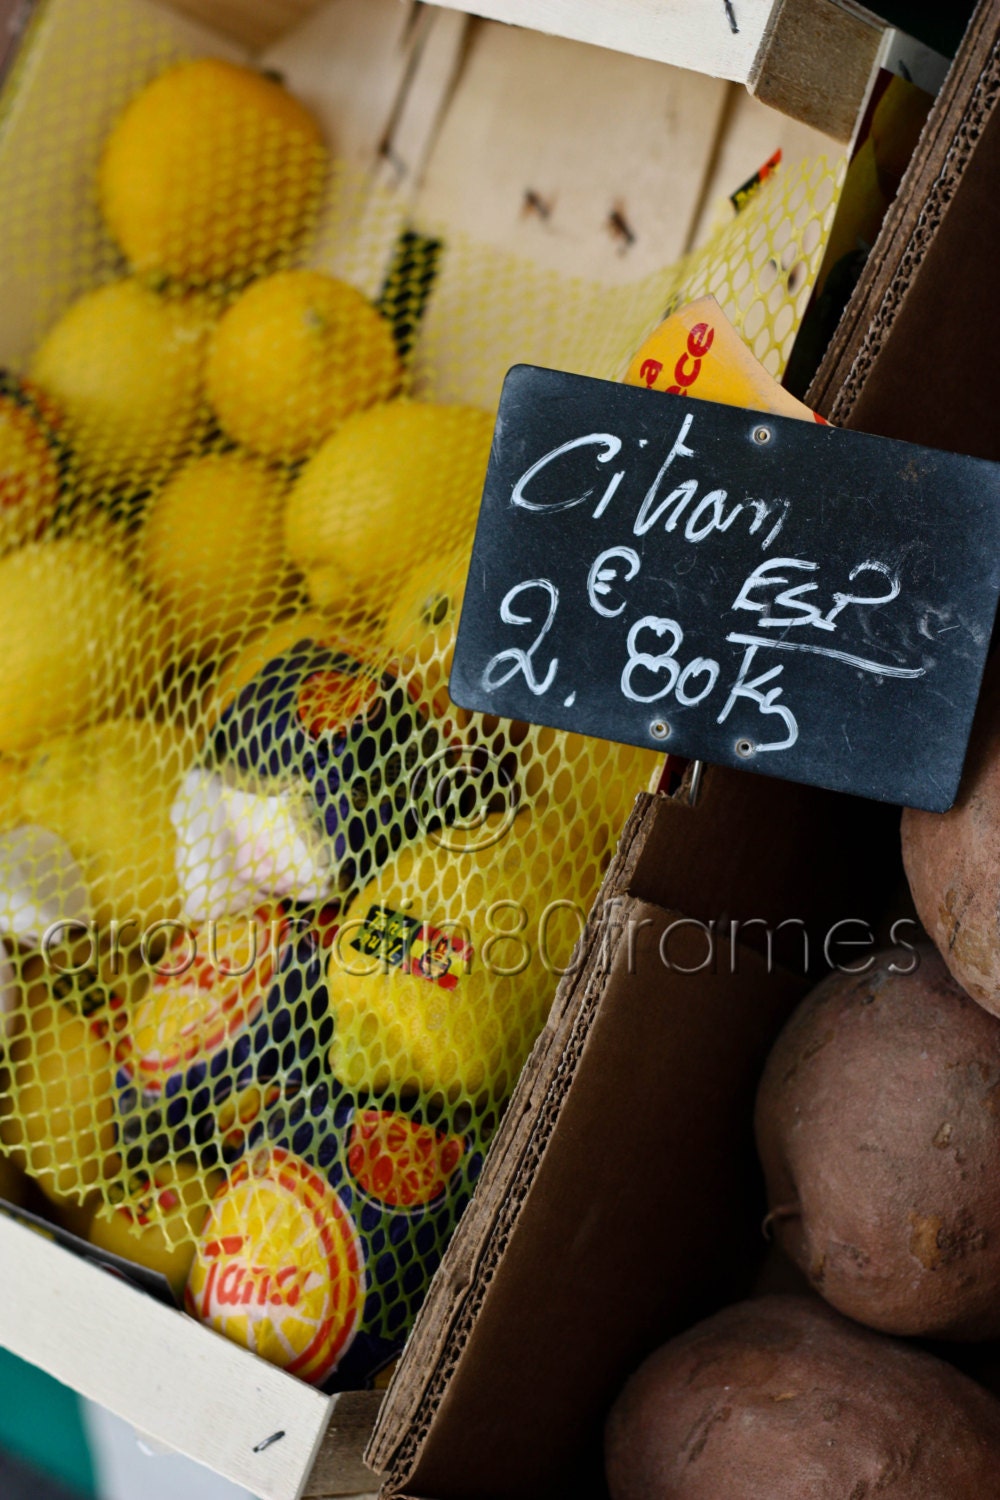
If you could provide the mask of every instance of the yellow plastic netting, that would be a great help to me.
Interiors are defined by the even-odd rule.
[[[221,59],[189,56],[168,13],[122,0],[49,0],[7,93],[0,137],[0,360],[0,933],[2,1192],[23,1196],[26,1172],[56,1218],[100,1245],[163,1270],[196,1314],[311,1382],[364,1383],[397,1352],[476,1177],[504,1103],[541,1027],[633,798],[659,771],[653,753],[468,713],[450,704],[446,681],[499,387],[508,365],[523,360],[614,378],[664,310],[710,291],[772,375],[782,371],[816,271],[835,196],[836,174],[823,162],[771,180],[701,253],[638,284],[608,289],[551,274],[415,221],[337,162],[311,114],[283,84]]]

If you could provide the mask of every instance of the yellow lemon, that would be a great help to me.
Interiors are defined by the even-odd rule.
[[[177,1296],[182,1294],[195,1253],[195,1244],[209,1212],[209,1201],[225,1179],[221,1172],[202,1173],[193,1164],[180,1160],[176,1165],[164,1164],[150,1176],[139,1172],[127,1182],[113,1184],[108,1191],[109,1202],[98,1209],[89,1226],[87,1236],[94,1245],[165,1276]]]
[[[469,564],[469,553],[464,549],[450,558],[433,555],[417,568],[398,590],[386,620],[385,638],[388,645],[405,658],[427,659],[432,655],[442,661],[448,672],[464,594]]]
[[[275,257],[292,252],[318,206],[326,169],[326,152],[318,124],[308,110],[282,86],[258,71],[212,57],[176,64],[148,85],[125,109],[106,142],[99,170],[99,197],[106,223],[135,270],[192,283],[223,282],[261,272]]]
[[[90,1024],[67,1008],[44,1002],[27,1011],[27,1026],[10,1045],[8,1052],[9,1078],[7,1091],[0,1099],[0,1140],[15,1166],[30,1173],[53,1202],[82,1201],[105,1175],[106,1162],[114,1146],[112,1052]]]
[[[294,461],[311,453],[350,413],[391,397],[398,388],[402,372],[390,325],[354,286],[317,270],[285,271],[252,284],[223,316],[213,333],[206,378],[208,398],[227,435],[268,458]]]
[[[365,1292],[365,1276],[361,1246],[347,1210],[321,1176],[298,1157],[283,1149],[261,1150],[239,1163],[214,1201],[199,1242],[186,1289],[186,1307],[195,1316],[268,1361],[312,1383],[322,1384],[349,1346],[357,1330]]]
[[[289,495],[285,521],[286,542],[291,556],[304,570],[312,598],[323,609],[366,606],[384,612],[396,586],[432,554],[451,552],[472,536],[492,439],[493,418],[479,409],[400,400],[351,415],[308,461]]]
[[[542,1023],[557,982],[533,948],[536,926],[548,891],[526,880],[537,836],[531,834],[533,815],[524,809],[514,819],[492,816],[476,829],[447,828],[400,852],[352,902],[330,950],[327,981],[336,1026],[329,1059],[334,1076],[349,1089],[443,1096],[451,1102],[473,1099],[485,1089],[499,1099],[509,1090]]]
[[[177,916],[180,908],[170,810],[188,757],[183,737],[173,728],[150,720],[114,719],[77,734],[58,737],[40,746],[22,783],[21,800],[27,819],[52,831],[65,842],[81,867],[99,926],[105,927],[113,918],[129,926],[125,937],[134,941],[154,924]]]
[[[432,556],[401,584],[386,620],[384,633],[387,646],[398,655],[410,674],[409,685],[413,696],[428,704],[438,717],[464,724],[469,716],[452,706],[448,691],[448,683],[469,563],[468,550],[464,548],[450,559]]]
[[[194,441],[199,420],[203,364],[210,319],[205,303],[197,299],[159,296],[131,278],[103,286],[75,301],[46,336],[31,361],[31,374],[65,412],[74,479],[83,488],[123,486],[134,490],[165,477]]]
[[[234,454],[209,454],[188,464],[151,500],[140,545],[145,577],[162,608],[164,628],[171,631],[182,650],[196,649],[201,656],[235,648],[243,632],[258,629],[286,602],[289,570],[283,554],[282,531],[283,484],[277,475],[256,461]]]
[[[443,1094],[449,1101],[474,1099],[483,1089],[499,1100],[513,1084],[548,1013],[560,974],[573,968],[574,951],[635,794],[642,789],[658,757],[650,753],[544,730],[544,742],[530,745],[527,764],[540,770],[538,782],[522,771],[520,791],[515,794],[501,757],[492,751],[492,788],[508,786],[508,810],[495,811],[495,794],[485,815],[438,829],[420,843],[402,849],[352,902],[330,950],[327,982],[335,1024],[330,1056],[332,1072],[351,1091]]]
[[[337,632],[323,616],[313,612],[305,611],[284,617],[273,625],[256,632],[223,664],[207,712],[213,722],[220,716],[239,693],[271,660],[300,642],[307,641],[324,644],[337,640]]]
[[[22,754],[43,740],[112,713],[124,700],[140,702],[149,684],[153,668],[142,648],[148,637],[149,609],[133,585],[124,562],[93,542],[68,538],[50,542],[34,543],[0,558],[0,639],[3,643],[3,670],[0,674],[0,752]]]

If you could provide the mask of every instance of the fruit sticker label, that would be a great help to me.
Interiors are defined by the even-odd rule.
[[[446,1134],[394,1111],[362,1110],[356,1114],[347,1135],[347,1165],[351,1178],[366,1195],[390,1207],[406,1209],[421,1207],[442,1196],[465,1151],[462,1137]]]
[[[473,947],[458,929],[446,932],[384,905],[372,905],[351,946],[363,955],[379,958],[383,964],[398,968],[401,972],[425,979],[449,990],[457,989],[459,978],[471,968]]]
[[[216,1198],[198,1244],[186,1290],[187,1310],[265,1359],[312,1384],[323,1384],[355,1336],[367,1285],[360,1243],[351,1218],[327,1183],[301,1159],[281,1148],[241,1161]]]
[[[266,910],[243,922],[218,921],[205,936],[208,951],[202,952],[195,941],[185,949],[186,934],[167,954],[178,961],[157,973],[146,996],[135,1006],[129,1031],[118,1041],[117,1060],[129,1081],[138,1076],[145,1100],[157,1098],[174,1075],[211,1057],[243,1032],[260,1014],[275,973],[275,937],[266,920]]]

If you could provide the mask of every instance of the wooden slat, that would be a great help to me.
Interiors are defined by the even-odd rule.
[[[687,249],[703,244],[712,230],[732,214],[729,196],[746,181],[780,148],[783,168],[791,170],[804,161],[826,156],[832,165],[845,155],[843,144],[817,130],[768,107],[739,86],[731,85],[731,94],[720,132],[716,151],[703,184],[701,204]]]
[[[461,75],[430,158],[417,205],[421,225],[466,235],[496,251],[512,253],[565,276],[579,276],[609,284],[634,281],[669,264],[683,251],[712,150],[727,91],[725,83],[642,59],[599,51],[570,41],[483,22],[472,36]]]
[[[326,1429],[334,1402],[187,1317],[16,1222],[0,1215],[0,1261],[4,1291],[0,1307],[0,1344],[131,1423],[140,1431],[198,1461],[265,1500],[298,1500]],[[340,1445],[343,1463],[348,1464],[347,1447]]]
[[[336,1500],[340,1497],[359,1495],[377,1488],[377,1477],[363,1462],[362,1454],[373,1429],[383,1398],[382,1391],[344,1392],[333,1399],[335,1403],[328,1428],[305,1486],[304,1500]]]
[[[388,266],[460,62],[468,18],[406,0],[329,0],[318,12],[260,56],[261,65],[278,70],[294,93],[308,104],[319,119],[336,162],[338,178],[308,255],[312,265],[348,279],[368,296],[376,297]]]
[[[869,88],[885,32],[884,23],[850,0],[778,0],[748,79],[749,88],[761,101],[842,141],[850,141]]]
[[[493,19],[687,68],[721,78],[746,82],[775,0],[671,0],[471,0],[435,0],[441,4]]]
[[[274,42],[317,8],[323,0],[162,0],[170,7],[235,40],[252,51],[260,50]]]
[[[260,65],[280,72],[295,94],[316,114],[336,161],[359,171],[371,171],[376,163],[413,56],[414,0],[328,0],[309,18],[261,55]]]

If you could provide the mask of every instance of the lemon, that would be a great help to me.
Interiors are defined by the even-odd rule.
[[[385,624],[385,641],[410,673],[409,683],[412,695],[429,704],[440,719],[456,716],[461,723],[469,717],[452,706],[447,689],[469,563],[468,550],[463,549],[450,560],[433,557],[415,570],[399,589]]]
[[[0,674],[0,752],[22,754],[41,741],[111,713],[125,698],[139,700],[148,687],[152,667],[141,651],[148,632],[148,607],[133,587],[125,563],[92,542],[67,537],[53,542],[34,543],[0,558],[0,639],[3,643],[3,670]]]
[[[239,1163],[215,1199],[198,1244],[185,1293],[188,1311],[254,1353],[311,1383],[323,1384],[356,1334],[366,1291],[361,1244],[346,1208],[321,1176],[301,1159],[282,1149],[262,1150]]]
[[[31,362],[32,375],[65,413],[74,477],[83,488],[123,486],[133,490],[166,477],[194,440],[199,419],[202,374],[210,317],[204,301],[157,295],[132,278],[107,284],[75,301],[48,333]]]
[[[162,607],[163,619],[183,649],[196,649],[199,655],[234,649],[242,633],[262,627],[287,599],[288,568],[283,555],[282,530],[283,483],[277,475],[258,462],[235,454],[209,454],[188,464],[151,500],[140,545],[143,568],[150,588]]]
[[[469,554],[464,549],[450,559],[433,556],[416,569],[398,590],[386,620],[385,638],[388,645],[406,659],[414,658],[423,661],[433,658],[441,661],[445,674],[449,671],[469,566]]]
[[[209,1200],[224,1180],[222,1172],[202,1173],[192,1164],[181,1160],[176,1165],[164,1164],[151,1177],[139,1172],[127,1184],[114,1186],[107,1195],[111,1201],[98,1209],[88,1228],[87,1238],[96,1246],[165,1276],[177,1296],[183,1292],[195,1253],[195,1244],[209,1211]]]
[[[321,609],[368,606],[384,613],[395,587],[430,555],[454,552],[474,528],[492,437],[493,417],[479,409],[400,400],[351,415],[305,465],[289,496],[285,520],[285,539],[292,558],[305,572],[311,596]]]
[[[104,928],[113,918],[130,927],[125,936],[134,941],[154,924],[177,916],[181,905],[175,869],[173,832],[169,814],[187,760],[183,738],[174,729],[151,720],[114,719],[82,732],[56,738],[40,746],[22,783],[21,800],[27,819],[52,831],[65,842],[82,869],[98,925]]]
[[[0,1099],[0,1140],[14,1165],[32,1175],[52,1202],[82,1201],[104,1176],[106,1161],[114,1146],[111,1050],[90,1025],[67,1008],[46,1002],[27,1011],[27,1027],[10,1045],[8,1052],[9,1078],[7,1091]]]
[[[207,394],[220,424],[230,437],[268,458],[292,461],[310,454],[350,413],[391,397],[398,388],[402,371],[390,326],[366,298],[350,284],[319,271],[295,270],[276,274],[251,285],[227,311],[214,330],[207,367]]]
[[[486,1089],[499,1099],[511,1086],[542,1022],[556,982],[532,952],[526,930],[538,917],[546,895],[545,886],[527,887],[532,813],[522,810],[514,820],[492,817],[476,830],[447,829],[401,851],[352,902],[331,949],[327,978],[335,1026],[329,1061],[335,1077],[348,1089],[380,1093],[442,1095],[450,1102],[473,1099]]]
[[[285,617],[271,626],[255,632],[224,664],[215,687],[215,691],[208,713],[213,722],[219,717],[248,683],[273,659],[303,641],[324,644],[336,639],[336,633],[324,617],[314,612],[302,612]]]
[[[191,283],[223,282],[261,272],[277,256],[291,252],[318,206],[326,169],[326,152],[318,124],[308,110],[281,85],[255,70],[212,57],[176,64],[157,78],[130,102],[107,139],[99,169],[99,199],[106,223],[134,269]]]

